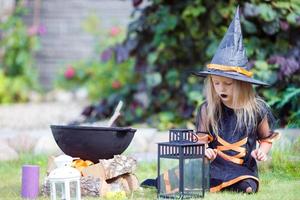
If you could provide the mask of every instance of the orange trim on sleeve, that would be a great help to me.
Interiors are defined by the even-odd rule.
[[[211,143],[209,142],[213,141],[213,137],[212,136],[208,134],[199,133],[195,136],[197,136],[198,142]]]
[[[217,186],[210,188],[210,192],[217,192],[224,188],[234,184],[242,180],[249,178],[251,178],[257,181],[259,185],[259,179],[253,176],[247,175],[243,175],[226,182],[224,182],[221,184]]]

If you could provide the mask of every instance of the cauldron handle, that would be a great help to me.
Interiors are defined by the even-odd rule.
[[[115,121],[120,115],[120,111],[123,105],[123,101],[119,101],[119,102],[114,112],[114,113],[110,119],[107,125],[109,127],[113,126],[112,125]]]

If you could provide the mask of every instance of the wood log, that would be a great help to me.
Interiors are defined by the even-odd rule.
[[[90,196],[99,197],[97,196],[103,197],[107,194],[106,193],[110,191],[110,186],[104,179],[96,178],[91,176],[87,176],[85,177],[81,177],[80,182],[81,192],[83,196]]]
[[[99,163],[101,163],[103,167],[105,172],[106,180],[112,179],[124,174],[131,173],[133,173],[136,169],[137,162],[134,158],[122,155],[115,155],[114,158],[106,160],[105,159],[101,159],[100,158]]]
[[[111,191],[111,185],[109,184],[104,180],[102,180],[102,183],[100,189],[100,196],[103,197],[107,194],[107,192]]]
[[[137,178],[134,174],[125,174],[120,176],[119,176],[113,179],[111,179],[107,181],[110,186],[112,191],[117,191],[122,190],[126,192],[127,194],[132,192],[138,189],[139,187],[139,182]]]
[[[140,184],[138,179],[135,174],[127,174],[125,175],[124,176],[124,177],[126,180],[128,184],[130,191],[132,192],[138,189]]]
[[[95,178],[100,178],[102,180],[106,180],[106,176],[104,168],[101,163],[98,163],[87,167],[83,169],[82,170],[82,175],[86,177],[89,176],[91,176]]]
[[[127,181],[123,176],[119,176],[119,177],[112,179],[111,178],[108,182],[111,187],[111,191],[113,192],[120,191],[125,191],[127,194],[131,192],[130,188]]]
[[[89,196],[98,197],[96,196],[104,197],[108,192],[113,191],[125,191],[127,194],[139,188],[139,182],[137,178],[133,173],[136,169],[137,162],[134,158],[122,155],[115,155],[114,158],[106,160],[104,159],[99,160],[99,163],[86,167],[82,169],[81,186],[81,192],[83,196]],[[50,156],[48,159],[47,176],[54,169],[56,168],[54,161],[55,156]],[[42,194],[49,195],[50,189],[48,181],[43,184]]]
[[[50,156],[48,157],[48,161],[47,172],[46,170],[47,174],[47,177],[49,175],[51,171],[55,169],[57,167],[54,161],[55,157],[56,156]]]
[[[84,196],[91,196],[96,197],[100,195],[100,187],[101,189],[103,182],[99,179],[101,178],[90,177],[92,176],[88,176],[86,177],[81,177],[80,181],[81,193]]]

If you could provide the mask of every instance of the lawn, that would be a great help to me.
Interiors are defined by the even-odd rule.
[[[206,194],[205,199],[210,200],[245,200],[251,200],[256,199],[260,200],[264,199],[281,200],[295,200],[300,199],[300,165],[299,161],[291,162],[287,162],[282,152],[274,153],[274,157],[272,162],[265,166],[260,166],[261,176],[261,182],[260,191],[256,194],[252,195],[240,194],[225,192],[213,194],[211,193]],[[47,156],[35,156],[28,154],[21,155],[19,160],[7,162],[0,162],[0,175],[1,179],[0,184],[0,199],[7,200],[21,199],[20,195],[21,185],[21,168],[23,164],[36,164],[40,166],[40,182],[42,183],[46,173],[47,161]],[[138,167],[136,173],[140,181],[146,178],[155,177],[156,173],[156,162],[151,163],[138,163]],[[156,199],[156,192],[152,189],[141,189],[128,196],[128,199]],[[98,198],[89,198],[83,197],[83,199],[93,200]],[[48,197],[41,197],[38,199],[48,199]],[[275,163],[277,167],[273,167]]]

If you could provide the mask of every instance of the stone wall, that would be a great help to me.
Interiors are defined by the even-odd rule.
[[[36,56],[36,65],[39,71],[41,84],[44,88],[49,89],[53,87],[53,80],[59,69],[66,63],[72,62],[89,57],[93,55],[93,38],[82,29],[82,21],[93,12],[99,16],[103,28],[108,28],[114,25],[118,25],[124,27],[129,23],[132,6],[131,0],[69,0],[65,1],[57,0],[40,0],[40,22],[46,29],[46,33],[41,36],[41,49]],[[29,24],[33,23],[33,14],[34,0],[29,0],[28,5],[30,9],[30,14],[25,17],[25,21]]]

